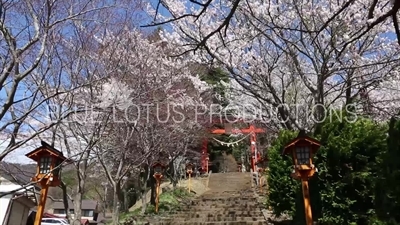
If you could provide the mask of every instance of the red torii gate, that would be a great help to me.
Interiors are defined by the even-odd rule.
[[[256,166],[257,162],[261,160],[261,155],[259,151],[256,151],[256,140],[257,142],[256,135],[258,133],[262,133],[266,132],[264,130],[260,128],[256,128],[252,123],[249,127],[250,128],[238,129],[234,128],[229,130],[225,129],[211,129],[210,132],[212,134],[232,134],[230,133],[237,134],[241,133],[246,134],[250,134],[251,159],[251,167],[254,173],[255,171],[256,173]],[[208,172],[208,140],[207,138],[203,140],[202,150],[201,161],[202,168],[207,174]]]

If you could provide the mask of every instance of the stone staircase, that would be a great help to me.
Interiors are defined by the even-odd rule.
[[[255,191],[251,186],[251,173],[246,173],[233,172],[231,173],[215,173],[211,174],[209,184],[209,190],[199,197],[190,202],[182,209],[169,216],[156,222],[152,222],[149,224],[160,225],[171,225],[187,224],[196,225],[214,224],[223,225],[257,225],[268,224],[262,212],[256,196]]]

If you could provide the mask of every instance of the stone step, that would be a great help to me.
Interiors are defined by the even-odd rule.
[[[240,208],[236,209],[232,208],[225,208],[213,209],[207,208],[209,209],[199,208],[185,208],[177,209],[173,212],[190,213],[198,213],[205,212],[209,213],[210,212],[235,213],[239,214],[248,213],[261,212],[261,208],[257,208],[259,207],[255,208]]]
[[[256,216],[261,216],[263,215],[261,211],[244,213],[242,211],[241,213],[233,212],[234,213],[228,212],[224,213],[218,212],[214,212],[214,213],[210,211],[211,212],[205,212],[187,213],[177,213],[172,215],[175,217],[212,217],[220,215],[231,216],[247,217]]]
[[[211,201],[210,200],[204,201],[196,201],[190,202],[191,205],[206,204],[225,204],[242,205],[246,205],[257,204],[257,200],[256,199],[252,201],[242,201],[238,200],[232,201],[222,201],[224,200],[217,201],[219,200]]]
[[[235,213],[244,212],[256,212],[261,211],[261,208],[257,207],[243,208],[236,208],[232,207],[224,208],[204,208],[200,207],[200,208],[195,207],[191,207],[189,208],[184,208],[176,209],[176,212],[198,212],[196,213],[203,212],[218,212],[237,212]]]
[[[190,202],[191,204],[202,203],[213,203],[230,204],[253,204],[257,203],[257,199],[251,200],[253,201],[247,200],[242,200],[239,199],[235,200],[210,200],[198,201],[194,201]]]
[[[167,221],[163,222],[151,223],[151,225],[268,225],[268,222],[264,221],[266,220],[261,220],[259,221],[227,221],[209,222],[194,222],[190,221],[182,222],[177,222]]]
[[[200,199],[194,200],[190,202],[224,202],[233,202],[242,203],[253,202],[257,201],[257,199],[256,197],[249,199],[251,198],[244,198],[234,197],[231,197],[227,198],[219,198],[211,199],[213,198]]]
[[[246,195],[238,193],[224,193],[217,192],[213,193],[208,193],[203,195],[199,200],[213,200],[217,199],[222,200],[249,200],[249,201],[254,199],[254,195]]]
[[[203,203],[191,204],[190,207],[203,206],[211,207],[216,208],[232,208],[230,207],[239,208],[243,207],[247,208],[254,207],[259,207],[260,205],[256,203],[241,204],[239,203],[224,203],[216,202],[213,202],[209,203]]]
[[[216,201],[212,201],[194,202],[185,202],[184,204],[188,206],[203,205],[218,205],[233,206],[245,206],[249,205],[250,206],[254,205],[258,205],[260,204],[256,201],[258,200],[255,200],[251,202],[244,202],[230,201],[226,202]]]
[[[176,209],[176,212],[198,212],[196,213],[203,211],[207,212],[210,211],[216,211],[235,212],[252,212],[261,211],[262,208],[260,207],[225,207],[215,208],[207,207],[209,208],[201,207],[185,207],[187,208],[181,207],[183,208]]]
[[[256,203],[257,199],[258,198],[250,199],[243,199],[233,198],[231,199],[203,199],[190,202],[193,203],[212,203],[216,202],[223,203],[232,203],[239,204],[252,203]]]
[[[253,201],[257,199],[257,198],[252,195],[250,195],[246,197],[242,195],[240,196],[233,196],[219,197],[211,196],[209,197],[204,195],[203,197],[199,199],[194,201],[194,202],[205,201]]]
[[[178,222],[189,222],[187,221],[194,222],[219,222],[223,221],[227,222],[238,221],[244,221],[242,222],[251,221],[261,221],[266,219],[263,217],[226,217],[220,216],[222,217],[208,217],[188,218],[174,218],[166,219],[163,221]]]
[[[165,221],[173,221],[177,222],[186,221],[203,221],[207,222],[214,221],[252,221],[265,220],[265,217],[261,216],[252,216],[232,217],[227,216],[207,217],[179,217],[175,218],[165,219]]]
[[[268,224],[261,210],[262,206],[258,201],[251,186],[253,176],[249,173],[232,172],[230,173],[213,173],[209,178],[209,190],[201,196],[195,200],[186,202],[181,209],[173,212],[165,218],[161,218],[149,224],[154,225],[214,225],[261,225]]]

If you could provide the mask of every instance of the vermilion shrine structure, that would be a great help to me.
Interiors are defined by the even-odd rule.
[[[213,128],[209,129],[209,133],[214,135],[229,134],[249,134],[250,138],[250,149],[251,153],[250,162],[252,171],[255,172],[257,171],[257,163],[262,160],[260,151],[257,151],[256,145],[257,143],[257,134],[261,133],[265,133],[265,130],[261,128],[257,128],[254,124],[249,124],[247,128],[237,129],[239,128],[232,128],[232,123],[241,123],[239,122],[245,123],[243,120],[234,118],[231,120],[223,120],[220,118],[212,120],[213,124],[223,123],[225,128]],[[208,153],[208,138],[204,138],[202,143],[201,160],[201,167],[203,172],[208,173],[208,167],[209,169],[208,162],[209,164],[208,158],[209,154]],[[234,120],[236,122],[230,122]]]

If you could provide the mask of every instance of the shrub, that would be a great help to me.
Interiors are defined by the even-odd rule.
[[[295,206],[294,201],[296,197],[297,182],[290,177],[290,174],[292,170],[292,162],[290,158],[286,156],[282,157],[281,155],[283,147],[287,142],[296,137],[297,133],[290,131],[282,131],[277,138],[272,144],[268,151],[270,161],[269,166],[269,174],[267,179],[269,188],[269,195],[267,201],[267,205],[272,207],[273,211],[275,215],[279,216],[283,214],[288,214],[293,216],[295,211]]]
[[[364,118],[359,118],[356,122],[352,123],[345,121],[334,120],[321,124],[314,137],[321,141],[322,146],[314,159],[315,164],[319,171],[310,181],[310,192],[314,220],[319,220],[320,224],[379,224],[379,219],[371,223],[376,217],[375,206],[375,190],[382,174],[382,163],[387,150],[386,137],[387,127]],[[273,208],[273,212],[277,217],[283,213],[293,216],[297,224],[305,224],[303,201],[300,182],[293,180],[290,176],[292,163],[289,157],[280,155],[283,148],[292,138],[297,137],[297,132],[283,131],[269,149],[270,163],[270,176],[268,177],[269,193],[267,204]]]

